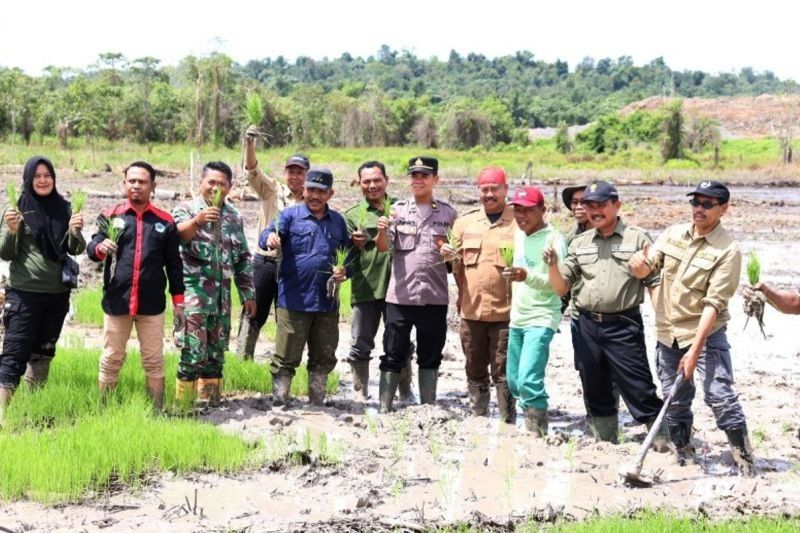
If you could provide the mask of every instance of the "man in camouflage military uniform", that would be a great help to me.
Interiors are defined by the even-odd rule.
[[[252,318],[256,311],[254,283],[251,258],[244,231],[242,217],[234,207],[224,201],[232,185],[232,171],[226,163],[215,161],[204,165],[198,198],[175,206],[173,215],[181,242],[180,250],[184,268],[186,322],[181,336],[183,341],[176,385],[176,398],[180,400],[197,395],[198,399],[217,406],[221,395],[224,359],[224,353],[228,346],[231,323],[231,279],[234,278],[247,317]]]

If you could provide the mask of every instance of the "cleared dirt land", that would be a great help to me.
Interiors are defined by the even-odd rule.
[[[731,475],[731,460],[724,434],[718,430],[700,392],[695,404],[695,439],[700,465],[677,467],[669,454],[649,453],[644,470],[660,479],[652,488],[632,488],[619,483],[618,469],[634,460],[646,430],[623,413],[623,444],[596,443],[586,433],[580,384],[574,366],[567,320],[554,339],[547,380],[550,397],[551,433],[543,440],[533,440],[522,428],[499,424],[493,398],[491,418],[474,418],[469,415],[462,354],[453,316],[439,383],[439,406],[406,406],[389,415],[377,415],[377,359],[371,369],[372,400],[363,405],[351,401],[349,369],[341,361],[342,387],[323,410],[310,410],[304,397],[288,409],[272,409],[268,397],[230,396],[222,407],[204,415],[208,422],[245,438],[278,442],[304,438],[305,430],[327,433],[327,445],[339,462],[321,464],[300,456],[299,464],[276,460],[258,470],[234,476],[201,473],[189,476],[155,475],[141,491],[120,490],[77,504],[50,507],[28,502],[4,502],[0,508],[0,525],[13,532],[33,528],[70,530],[131,529],[184,531],[207,530],[279,530],[418,529],[462,520],[503,522],[526,515],[548,522],[560,517],[580,519],[597,514],[626,514],[644,508],[662,508],[715,518],[768,514],[796,516],[800,511],[800,374],[799,317],[782,316],[770,308],[766,313],[766,341],[752,322],[745,330],[740,296],[732,301],[733,319],[728,328],[739,395],[748,419],[760,475],[752,480]],[[758,251],[764,279],[786,286],[800,286],[800,188],[771,188],[733,187],[733,203],[725,221],[744,251]],[[625,220],[650,229],[655,237],[666,225],[690,219],[685,186],[627,186],[621,188]],[[343,360],[349,346],[349,325],[342,322],[338,355]],[[643,307],[648,328],[648,348],[653,358],[652,312],[648,302]],[[240,202],[248,221],[254,221],[256,202]],[[349,205],[354,189],[337,194],[337,207]],[[263,340],[256,352],[266,358],[273,345]],[[96,213],[104,201],[93,199],[85,212]],[[452,185],[458,196],[472,193],[467,187]]]

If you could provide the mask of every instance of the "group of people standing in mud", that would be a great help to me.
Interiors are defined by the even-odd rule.
[[[548,396],[545,377],[551,342],[566,310],[590,430],[599,441],[617,442],[620,396],[637,422],[651,426],[662,406],[647,360],[641,307],[647,289],[656,313],[657,373],[665,392],[680,374],[686,380],[675,396],[654,446],[661,451],[673,450],[682,465],[693,459],[692,414],[695,370],[719,428],[726,433],[739,471],[748,476],[755,472],[745,416],[734,391],[730,350],[726,335],[730,300],[739,285],[741,253],[721,222],[729,206],[730,190],[718,181],[702,181],[689,195],[688,222],[667,228],[655,243],[642,228],[627,225],[620,216],[621,202],[617,188],[605,181],[564,188],[561,197],[576,223],[565,236],[548,224],[545,197],[536,186],[522,186],[511,192],[504,169],[488,166],[476,178],[479,208],[460,217],[453,207],[436,197],[439,163],[434,157],[412,157],[405,180],[411,196],[399,200],[388,193],[389,177],[382,162],[368,161],[359,167],[357,177],[363,199],[342,214],[329,207],[335,178],[329,169],[312,167],[306,155],[294,154],[285,161],[283,183],[263,173],[255,155],[256,128],[246,132],[244,173],[259,198],[258,250],[251,256],[241,215],[227,198],[233,184],[233,171],[222,161],[206,163],[195,199],[180,203],[169,213],[152,204],[157,172],[147,162],[134,162],[124,170],[125,201],[102,211],[88,246],[82,235],[84,219],[57,191],[55,167],[44,157],[33,157],[25,166],[20,200],[6,209],[0,231],[0,258],[11,263],[4,310],[5,337],[0,362],[0,419],[22,377],[32,388],[45,383],[75,283],[74,255],[82,253],[103,265],[103,347],[98,380],[102,398],[116,388],[132,328],[136,327],[148,391],[156,408],[161,408],[165,391],[163,343],[168,290],[175,320],[175,341],[181,350],[175,398],[218,405],[223,389],[224,356],[230,337],[232,280],[243,306],[237,349],[240,356],[252,359],[258,337],[274,304],[278,333],[270,368],[275,406],[288,404],[291,381],[306,349],[310,404],[324,406],[328,374],[335,368],[339,331],[339,284],[351,279],[351,345],[348,357],[356,399],[368,400],[370,362],[381,320],[384,328],[378,392],[380,412],[393,411],[396,393],[405,405],[414,401],[410,358],[417,353],[419,403],[434,404],[447,331],[450,275],[454,276],[470,407],[475,416],[488,415],[492,386],[501,421],[514,424],[520,407],[526,429],[536,438],[548,432]],[[782,311],[800,313],[800,294],[760,285],[745,290],[761,292]]]

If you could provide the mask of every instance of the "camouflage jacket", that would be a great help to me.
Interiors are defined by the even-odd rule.
[[[231,279],[235,279],[241,302],[255,298],[254,280],[250,254],[243,226],[243,220],[238,211],[230,203],[225,202],[222,208],[220,222],[200,226],[192,241],[181,241],[180,246],[186,289],[186,303],[187,311],[210,311],[230,314],[230,305]],[[207,206],[203,198],[199,197],[194,200],[181,203],[174,208],[172,213],[176,224],[191,219]]]

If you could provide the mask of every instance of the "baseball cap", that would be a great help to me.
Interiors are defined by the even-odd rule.
[[[592,202],[604,202],[608,200],[612,200],[615,201],[619,199],[619,195],[615,186],[608,182],[600,180],[598,180],[586,187],[583,203]]]
[[[730,196],[730,191],[724,184],[718,181],[708,180],[699,183],[695,189],[695,190],[687,194],[687,196],[702,195],[719,199],[721,203],[728,203]]]
[[[497,167],[486,167],[479,174],[477,180],[478,185],[487,184],[498,184],[502,185],[506,184],[506,174],[503,168]]]
[[[438,159],[431,157],[418,156],[410,159],[408,165],[408,174],[415,172],[420,172],[431,175],[438,175]]]
[[[305,186],[311,188],[317,188],[325,190],[329,190],[333,184],[333,174],[328,168],[311,168],[306,175]]]
[[[510,202],[511,205],[517,205],[525,207],[531,207],[544,204],[544,196],[540,189],[534,186],[525,186],[517,189],[514,193]]]
[[[294,154],[287,159],[284,168],[287,168],[291,166],[298,166],[306,170],[310,169],[310,163],[308,158],[303,154],[298,153]]]

